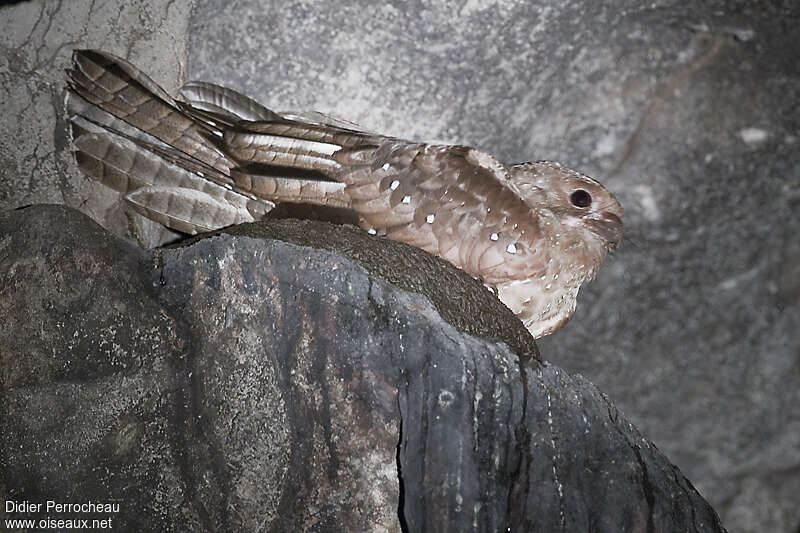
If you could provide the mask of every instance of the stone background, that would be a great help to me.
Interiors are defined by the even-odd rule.
[[[800,241],[800,38],[800,9],[795,1],[712,1],[691,5],[673,0],[643,3],[630,0],[510,2],[479,0],[428,2],[203,2],[193,9],[189,1],[118,1],[101,4],[89,1],[20,3],[0,8],[0,206],[5,208],[47,201],[77,206],[120,234],[129,224],[113,194],[92,187],[72,166],[64,125],[63,74],[73,47],[95,47],[127,57],[171,91],[187,77],[226,83],[277,109],[312,108],[342,116],[368,128],[408,138],[471,144],[510,162],[553,158],[598,178],[615,192],[625,207],[628,240],[581,295],[577,316],[562,330],[539,343],[543,358],[594,381],[683,471],[718,511],[730,532],[796,532],[800,526]]]

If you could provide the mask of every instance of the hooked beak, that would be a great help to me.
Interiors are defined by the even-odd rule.
[[[621,217],[611,212],[595,213],[586,219],[590,230],[601,238],[606,243],[608,247],[612,249],[616,247],[622,239],[623,231],[623,225]]]

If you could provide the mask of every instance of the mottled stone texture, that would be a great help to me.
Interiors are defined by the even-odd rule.
[[[372,250],[362,266],[343,253],[255,236],[219,234],[148,254],[114,237],[78,212],[59,206],[36,206],[0,215],[0,346],[0,495],[13,501],[118,502],[121,512],[111,515],[115,529],[143,531],[524,531],[724,531],[715,513],[674,465],[619,415],[613,404],[590,383],[531,357],[521,359],[508,345],[467,334],[445,321],[428,299],[368,273],[372,262],[385,266],[393,256],[409,264],[424,252],[389,242],[377,252],[364,232],[320,223],[298,223],[305,238],[347,243],[343,248]],[[492,295],[444,262],[430,263],[419,276],[440,279],[446,291],[451,275],[467,279],[464,300],[481,300]],[[2,518],[85,518],[87,515],[15,512]],[[293,221],[263,223],[261,232],[277,234]]]
[[[734,533],[796,533],[800,527],[800,243],[800,61],[800,4],[795,0],[711,0],[704,2],[616,0],[467,1],[347,2],[269,1],[203,1],[190,15],[189,0],[41,1],[0,7],[0,204],[5,209],[38,202],[59,202],[78,207],[120,236],[134,225],[147,244],[163,242],[164,236],[139,218],[125,214],[116,194],[94,187],[72,165],[63,112],[63,73],[73,47],[95,47],[127,57],[172,91],[186,78],[208,79],[238,88],[279,109],[313,108],[338,114],[372,129],[405,137],[471,144],[510,162],[553,158],[596,177],[615,191],[626,209],[627,242],[579,297],[577,314],[564,329],[539,343],[544,358],[597,384],[633,422],[689,476]]]

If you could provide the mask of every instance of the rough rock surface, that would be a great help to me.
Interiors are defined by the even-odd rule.
[[[404,257],[409,265],[424,252],[391,243],[377,253],[364,232],[320,223],[302,223],[298,234],[371,250],[363,267],[344,254],[255,236],[219,234],[148,254],[116,238],[74,210],[58,206],[36,206],[0,215],[0,319],[6,325],[0,334],[0,494],[12,501],[117,502],[117,513],[8,513],[4,518],[46,519],[111,518],[115,529],[145,531],[369,530],[448,531],[724,531],[715,513],[677,469],[623,417],[590,382],[532,358],[521,359],[508,345],[466,334],[445,321],[426,298],[369,274],[370,261],[386,266],[390,257]],[[456,270],[440,261],[419,270],[447,287]],[[467,281],[464,301],[485,299],[489,292]],[[264,223],[264,233],[278,233],[292,221]]]
[[[208,79],[234,86],[280,109],[314,107],[398,136],[471,144],[511,161],[555,159],[593,175],[615,190],[626,209],[625,221],[630,240],[581,294],[576,317],[560,332],[539,342],[544,358],[597,384],[695,483],[733,532],[796,532],[800,526],[800,363],[800,219],[797,215],[800,186],[800,62],[800,6],[795,0],[682,2],[667,0],[497,2],[490,0],[423,2],[202,2],[189,18],[191,1],[172,0],[44,1],[0,6],[0,207],[13,207],[40,202],[60,202],[80,208],[120,235],[130,224],[115,195],[93,186],[72,165],[63,119],[63,73],[73,47],[101,48],[129,58],[171,90],[187,77]],[[152,227],[147,243],[162,242],[163,236]]]

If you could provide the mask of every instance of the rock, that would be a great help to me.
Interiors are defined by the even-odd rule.
[[[0,318],[6,326],[1,332],[0,466],[4,499],[16,502],[117,503],[120,510],[94,513],[56,512],[6,512],[4,519],[111,519],[114,529],[144,531],[357,530],[554,531],[724,531],[715,513],[680,472],[620,414],[610,401],[586,380],[540,361],[489,328],[464,332],[464,302],[494,298],[480,285],[442,261],[423,261],[424,252],[385,240],[378,247],[363,231],[316,222],[274,221],[251,225],[147,253],[108,234],[82,214],[60,206],[36,206],[0,215]],[[433,302],[404,284],[419,277],[438,282],[443,294],[462,293],[462,299]],[[294,241],[324,241],[329,249],[312,248]],[[407,267],[420,258],[418,273]],[[382,264],[383,275],[369,271]]]

